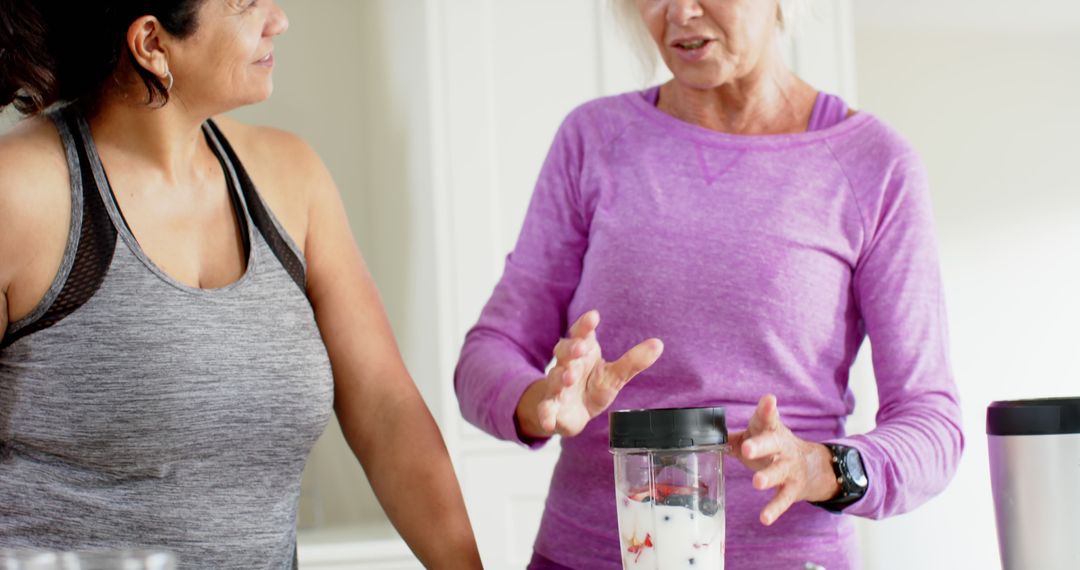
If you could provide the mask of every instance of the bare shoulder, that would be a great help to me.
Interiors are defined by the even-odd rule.
[[[62,168],[63,173],[57,173],[55,166],[66,166],[62,145],[57,132],[50,120],[44,117],[35,117],[23,120],[6,133],[0,135],[0,183],[9,188],[12,183],[36,179],[53,174],[66,174],[66,168]]]
[[[310,145],[299,136],[285,130],[272,127],[249,125],[225,116],[219,116],[214,119],[239,156],[245,167],[253,177],[265,174],[277,179],[285,179],[295,183],[307,179],[325,169],[321,160]],[[265,192],[280,191],[295,194],[311,189],[305,184],[294,184],[287,187],[268,186]],[[260,193],[264,191],[260,186]]]
[[[37,117],[24,120],[9,131],[0,136],[0,227],[5,228],[0,234],[0,272],[13,266],[12,257],[31,251],[25,245],[29,238],[54,226],[64,226],[67,221],[67,207],[70,203],[70,179],[62,145],[56,129],[47,118]]]
[[[249,154],[251,159],[269,166],[276,167],[284,173],[299,170],[321,167],[321,161],[307,142],[299,136],[283,129],[246,124],[227,116],[222,115],[214,118],[215,122],[238,152],[245,151]],[[283,158],[290,159],[282,162]]]
[[[54,274],[63,254],[70,222],[70,179],[62,144],[55,128],[47,118],[37,117],[24,120],[0,137],[0,229],[0,296],[5,303],[6,317],[16,320],[34,304]]]
[[[322,161],[311,146],[302,138],[285,130],[271,127],[249,125],[225,116],[213,118],[234,149],[260,195],[296,243],[303,249],[308,226],[308,213],[313,202],[333,184]]]

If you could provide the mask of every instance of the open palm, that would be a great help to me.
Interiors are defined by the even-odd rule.
[[[607,410],[620,391],[633,377],[653,364],[663,352],[663,343],[658,339],[649,339],[637,345],[613,362],[605,361],[595,333],[600,320],[599,313],[594,310],[584,314],[570,327],[569,336],[560,340],[554,350],[556,362],[545,378],[545,396],[538,405],[537,412],[541,425],[545,431],[573,437],[583,430],[588,421]]]

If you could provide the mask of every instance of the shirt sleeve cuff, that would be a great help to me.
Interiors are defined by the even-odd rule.
[[[498,392],[495,396],[495,402],[491,409],[493,414],[492,423],[498,437],[521,445],[531,449],[538,449],[548,442],[550,437],[536,439],[526,437],[518,430],[515,418],[517,406],[523,394],[531,384],[544,376],[543,372],[529,368],[510,374],[502,384]]]

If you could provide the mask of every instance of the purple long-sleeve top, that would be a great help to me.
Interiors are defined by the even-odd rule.
[[[963,449],[959,400],[950,369],[941,279],[925,170],[909,143],[866,111],[845,117],[846,106],[837,97],[820,94],[808,132],[753,137],[715,132],[677,119],[655,108],[658,88],[590,101],[573,111],[562,124],[542,169],[519,238],[493,294],[466,339],[454,379],[464,418],[499,438],[522,442],[513,422],[516,405],[528,385],[543,376],[554,346],[580,314],[596,308],[602,317],[596,334],[606,359],[613,360],[642,340],[658,336],[666,347],[659,361],[623,388],[610,409],[724,405],[730,430],[744,429],[761,395],[775,393],[783,422],[803,440],[844,443],[859,450],[869,478],[868,493],[838,516],[801,501],[768,528],[757,517],[774,492],[753,490],[750,471],[734,460],[725,461],[728,570],[747,568],[793,570],[810,560],[833,570],[860,567],[851,516],[879,518],[906,512],[940,492],[954,474]],[[564,438],[534,550],[551,561],[578,570],[621,568],[607,417],[602,413],[576,437]],[[879,398],[875,428],[866,434],[846,434],[844,425],[856,404],[849,385],[849,369],[865,336],[870,339]]]

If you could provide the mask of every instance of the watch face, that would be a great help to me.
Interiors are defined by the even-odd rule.
[[[854,449],[848,449],[844,455],[843,461],[851,481],[860,487],[866,487],[868,482],[859,453]]]

